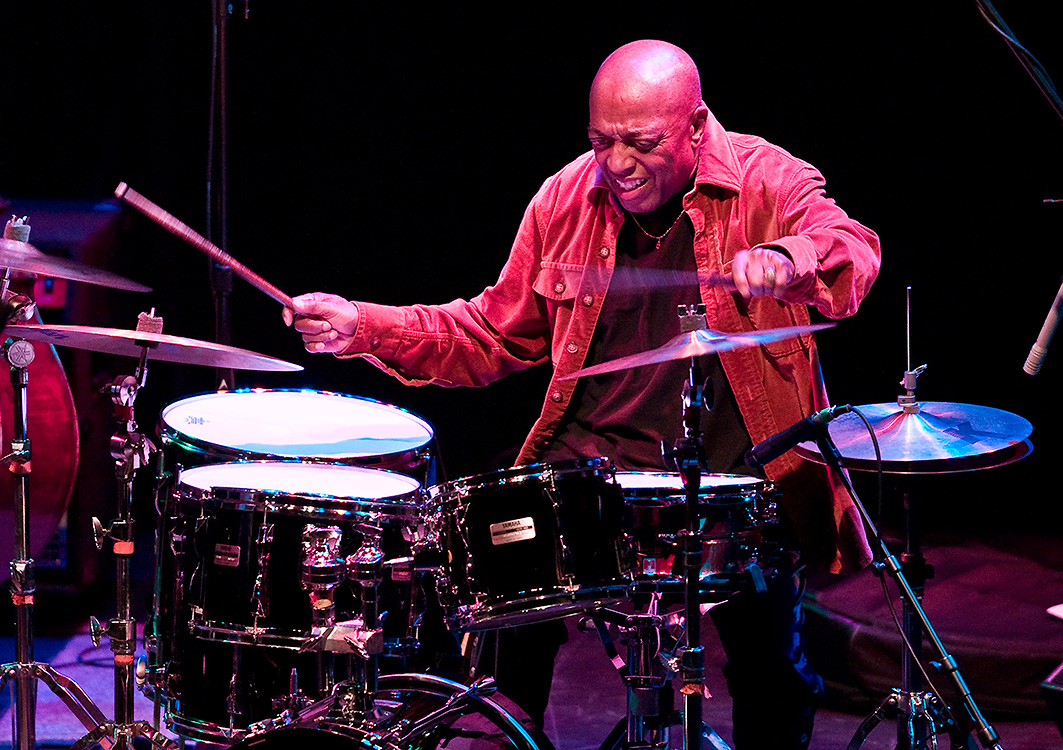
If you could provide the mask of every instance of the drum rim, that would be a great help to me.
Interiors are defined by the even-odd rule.
[[[209,391],[191,395],[167,404],[160,410],[157,427],[157,435],[164,445],[171,445],[201,455],[232,457],[235,461],[242,457],[258,459],[294,460],[339,463],[371,462],[375,459],[393,461],[406,455],[423,460],[431,451],[430,445],[437,439],[434,426],[425,418],[405,408],[375,398],[331,391],[303,388],[241,388],[229,391]],[[274,393],[289,394],[305,393],[369,403],[402,414],[425,429],[428,439],[416,446],[388,453],[365,454],[348,452],[323,455],[317,454],[271,453],[246,450],[213,442],[194,436],[171,425],[166,420],[167,413],[179,405],[196,401],[235,395],[242,396],[249,394],[270,394]]]
[[[758,494],[763,495],[771,491],[772,485],[771,480],[750,475],[716,472],[702,472],[702,482],[699,487],[699,497],[747,497]],[[681,498],[685,496],[684,488],[663,485],[651,486],[625,486],[619,481],[623,475],[647,475],[679,477],[679,472],[652,470],[616,470],[614,478],[626,501]],[[737,478],[750,481],[726,485],[704,485],[704,477],[720,477]]]
[[[176,476],[173,493],[181,500],[191,501],[204,506],[249,511],[264,509],[270,512],[312,517],[323,516],[346,518],[357,516],[385,516],[389,518],[419,518],[425,492],[423,485],[415,478],[397,471],[359,466],[313,462],[257,460],[205,464],[181,469]],[[371,498],[334,495],[308,492],[293,492],[257,487],[238,487],[219,484],[204,488],[186,483],[182,478],[188,472],[206,472],[235,467],[255,467],[264,465],[300,467],[333,468],[346,471],[378,473],[398,478],[413,485],[409,491],[395,495]]]
[[[541,622],[568,617],[574,614],[616,604],[629,598],[632,580],[618,579],[616,581],[570,591],[559,587],[542,588],[533,590],[541,593],[510,598],[504,598],[500,596],[476,597],[476,602],[454,606],[452,613],[448,613],[448,618],[458,630],[480,630]],[[529,603],[542,606],[528,607]]]
[[[509,484],[527,481],[531,478],[549,473],[574,473],[604,474],[610,479],[616,471],[611,459],[605,456],[596,456],[520,465],[458,478],[440,483],[427,488],[428,499],[434,500],[440,497]]]

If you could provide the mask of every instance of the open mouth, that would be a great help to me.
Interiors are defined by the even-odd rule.
[[[642,178],[624,179],[614,178],[614,181],[620,192],[625,193],[633,192],[647,183],[647,178]]]

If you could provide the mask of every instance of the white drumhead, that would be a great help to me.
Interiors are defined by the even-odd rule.
[[[231,488],[289,495],[313,495],[356,500],[381,500],[408,496],[420,489],[420,483],[411,477],[391,472],[352,466],[325,464],[308,464],[289,462],[250,462],[213,464],[186,469],[180,473],[179,484],[205,491],[215,488]]]
[[[617,482],[622,488],[632,490],[661,490],[682,492],[684,487],[682,476],[677,472],[627,471],[617,471],[615,477]],[[706,492],[714,490],[742,489],[751,488],[761,484],[764,480],[754,477],[739,475],[702,473],[700,483],[701,491]]]
[[[418,449],[428,444],[433,438],[432,428],[423,419],[391,405],[346,395],[314,391],[252,390],[214,393],[187,398],[164,408],[161,419],[171,440],[183,440],[192,444],[218,446],[243,454],[297,458],[310,457],[328,460],[354,459],[395,454]]]

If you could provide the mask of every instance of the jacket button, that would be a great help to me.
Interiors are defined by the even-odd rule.
[[[573,342],[569,342],[566,346],[566,351],[571,354],[575,354],[579,349],[578,345]]]
[[[607,258],[610,254],[610,247],[604,246],[599,249],[598,253],[601,258]]]
[[[554,286],[555,293],[559,294],[564,292],[565,288],[565,284],[562,282],[557,282]]]
[[[563,399],[563,394],[558,390],[554,390],[550,395],[551,400],[556,403],[560,403]]]
[[[581,299],[583,305],[589,307],[594,304],[594,297],[589,294],[583,296],[582,301]]]

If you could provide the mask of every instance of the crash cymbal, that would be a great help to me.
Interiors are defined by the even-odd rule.
[[[301,371],[302,366],[235,347],[164,334],[141,331],[70,325],[44,324],[7,325],[3,332],[5,336],[43,342],[55,345],[125,356],[139,357],[144,346],[149,349],[149,359],[233,369],[268,371]]]
[[[565,380],[628,369],[640,366],[710,354],[769,343],[832,327],[834,322],[801,326],[784,327],[751,332],[733,333],[722,333],[708,329],[701,329],[680,334],[661,347],[588,367],[560,378]]]
[[[999,466],[1019,460],[1032,451],[1032,444],[1028,439],[1032,431],[1031,423],[1020,416],[991,407],[941,402],[915,402],[909,412],[895,402],[857,406],[872,425],[881,450],[884,472],[896,474],[933,474],[969,471]],[[860,471],[876,471],[875,451],[869,432],[861,419],[855,413],[846,413],[833,420],[828,426],[829,433],[843,459],[845,468]],[[815,442],[805,442],[796,447],[795,452],[807,459],[824,463]]]
[[[148,287],[110,272],[88,266],[77,261],[45,254],[28,243],[0,238],[0,269],[9,269],[44,276],[84,282],[129,291],[144,292],[151,291]]]

